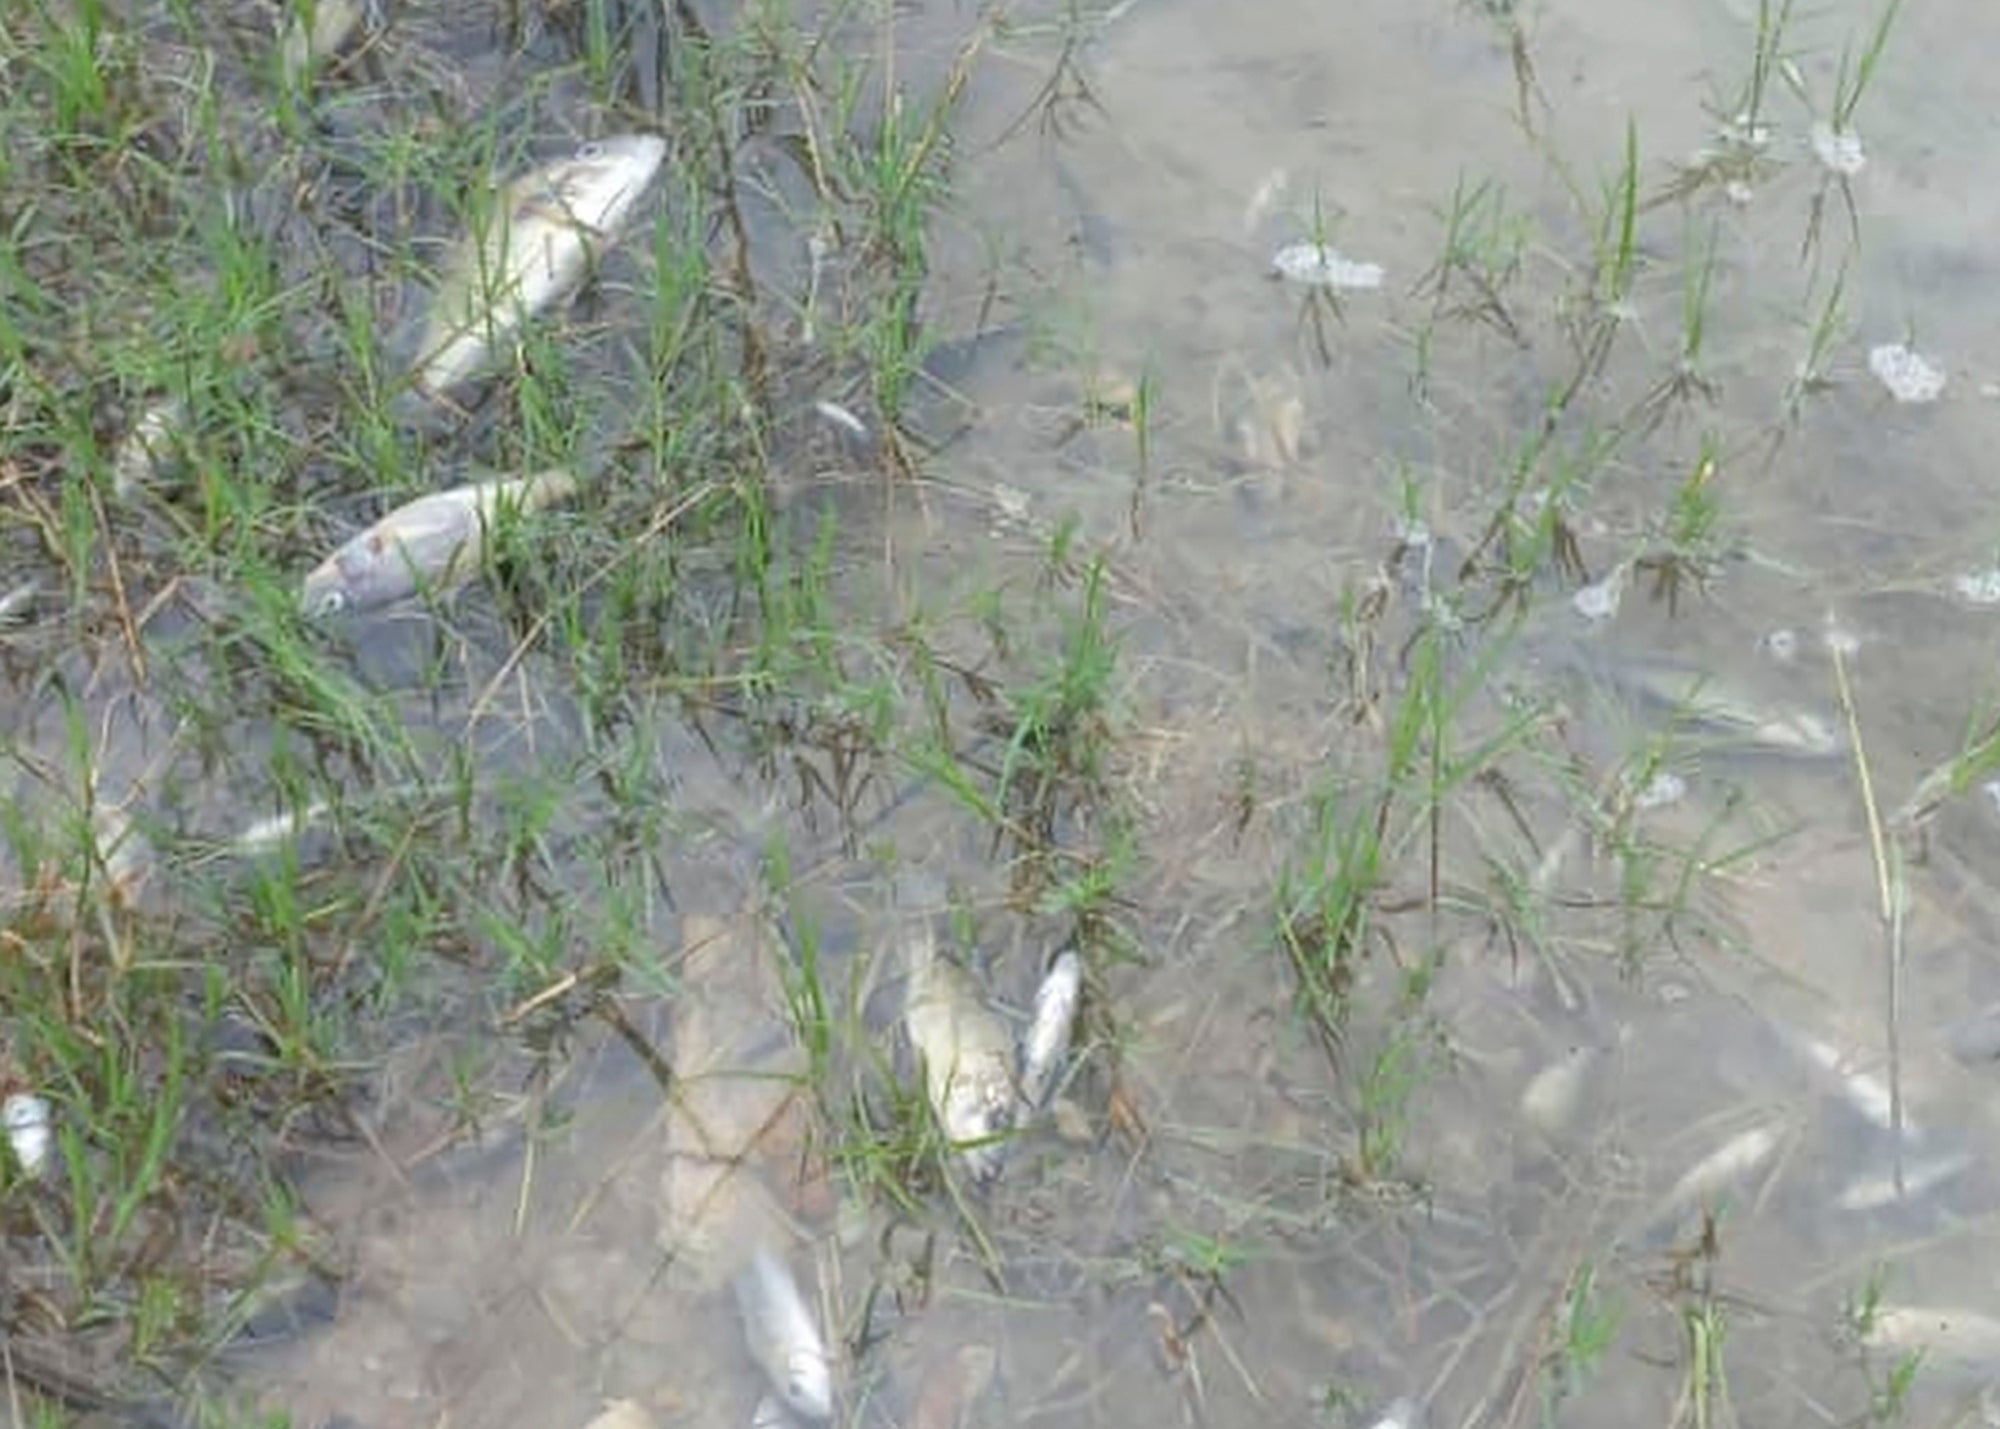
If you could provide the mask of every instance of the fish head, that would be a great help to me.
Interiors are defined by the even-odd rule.
[[[306,618],[315,620],[335,617],[351,608],[355,601],[348,573],[344,568],[340,555],[336,553],[310,572],[303,583],[300,600],[300,610]]]
[[[946,1091],[941,1109],[943,1129],[957,1148],[961,1163],[976,1183],[986,1183],[999,1171],[1005,1155],[1005,1136],[1013,1127],[1014,1094],[1009,1080],[1003,1076],[955,1076]]]
[[[550,166],[536,185],[537,195],[555,203],[570,220],[602,235],[617,231],[654,179],[666,157],[666,141],[655,134],[622,134],[584,144],[573,157]]]
[[[784,1401],[798,1415],[815,1422],[831,1419],[833,1411],[833,1391],[831,1367],[826,1356],[814,1350],[801,1348],[793,1351],[786,1359],[784,1381],[780,1388]]]
[[[375,609],[413,593],[417,584],[408,562],[400,559],[394,542],[377,529],[370,529],[337,550],[307,575],[301,589],[300,610],[309,619],[327,619],[352,611]]]

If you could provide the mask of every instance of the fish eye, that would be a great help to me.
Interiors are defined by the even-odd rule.
[[[583,144],[578,150],[576,156],[578,160],[586,162],[595,161],[604,157],[606,150],[605,145],[598,141],[593,141]]]
[[[324,591],[315,603],[313,612],[316,616],[323,617],[339,614],[349,606],[349,596],[345,590],[337,588]]]

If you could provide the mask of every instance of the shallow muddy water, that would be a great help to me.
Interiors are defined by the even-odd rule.
[[[1992,707],[1996,615],[1952,594],[2000,550],[1987,467],[2000,423],[2000,218],[1990,182],[2000,143],[1980,56],[2000,51],[2000,12],[1954,0],[1906,7],[1856,117],[1870,159],[1845,196],[1822,186],[1801,102],[1780,86],[1768,101],[1781,163],[1742,205],[1713,193],[1639,214],[1626,343],[1579,400],[1621,414],[1675,362],[1689,254],[1714,234],[1701,398],[1628,435],[1569,503],[1579,557],[1594,580],[1649,548],[1674,490],[1709,459],[1730,542],[1704,592],[1653,602],[1641,572],[1602,623],[1572,605],[1581,577],[1529,583],[1530,640],[1503,648],[1475,621],[1452,642],[1467,748],[1506,725],[1520,698],[1552,702],[1492,780],[1468,779],[1437,830],[1439,900],[1421,838],[1384,880],[1381,946],[1356,972],[1339,1045],[1313,1034],[1274,931],[1277,890],[1358,750],[1376,750],[1421,612],[1395,551],[1421,525],[1450,591],[1571,361],[1557,313],[1592,245],[1550,156],[1593,203],[1633,133],[1649,190],[1706,143],[1752,56],[1757,7],[1734,0],[1544,6],[1520,17],[1530,78],[1485,6],[1136,0],[1097,17],[1073,58],[1092,95],[1050,133],[1033,108],[1061,45],[1028,19],[980,56],[955,122],[954,196],[933,219],[921,314],[946,352],[915,423],[952,437],[895,486],[823,438],[787,471],[789,511],[842,516],[836,594],[873,625],[1042,578],[1058,530],[1105,559],[1120,800],[1134,852],[1118,908],[1136,958],[1095,968],[1075,1072],[990,1188],[894,1201],[835,1153],[845,1090],[912,1080],[896,1039],[897,868],[949,879],[979,936],[971,965],[1017,1031],[1064,920],[1011,908],[990,831],[935,783],[896,766],[861,801],[862,838],[796,812],[794,771],[642,694],[621,731],[500,617],[371,616],[330,636],[342,667],[410,737],[376,768],[315,763],[317,778],[389,790],[456,760],[479,771],[471,807],[412,818],[414,834],[523,817],[518,897],[462,936],[476,950],[542,937],[565,953],[478,1026],[417,1026],[380,1072],[365,1145],[307,1157],[300,1190],[337,1277],[222,1357],[232,1385],[296,1425],[578,1425],[625,1399],[662,1425],[748,1425],[763,1389],[722,1275],[705,1273],[665,1185],[693,1136],[687,1078],[745,1076],[754,1110],[722,1110],[726,1191],[798,1275],[834,1353],[840,1424],[1366,1424],[1403,1399],[1431,1426],[1861,1422],[1904,1344],[1859,1344],[1848,1311],[1878,1283],[1884,1303],[1995,1316],[2000,1069],[1953,1061],[1943,1029],[2000,994],[2000,812],[1975,786],[1913,840],[1894,996],[1875,845],[1824,631],[1838,628],[1874,797],[1886,817]],[[170,863],[283,806],[287,749],[255,720],[175,736],[104,667],[71,677],[105,784],[150,807]],[[1821,758],[1669,737],[1658,748],[1686,794],[1607,833],[1611,774],[1662,735],[1660,717],[1553,681],[1532,652],[1575,650],[1612,669],[1672,660],[1825,719],[1843,747]],[[1455,184],[1489,182],[1532,227],[1507,299],[1520,329],[1442,323],[1423,288]],[[661,1049],[677,1086],[594,1020],[562,1024],[563,1057],[519,1053],[545,992],[607,944],[659,948],[656,982],[619,991],[635,1040]],[[787,1001],[809,947],[859,1035],[832,1050],[832,1098],[800,1090]],[[1329,244],[1387,274],[1318,319],[1269,261],[1323,223]],[[618,306],[651,272],[637,245],[585,297],[609,428],[644,380],[621,365]],[[12,751],[23,806],[58,778],[76,738],[60,701],[21,682]],[[1795,21],[1790,59],[1822,108],[1878,12],[1842,3]],[[972,12],[919,5],[847,36],[865,48],[895,24],[905,85],[940,85]],[[1916,1375],[1914,1423],[1972,1423],[2000,1360],[1943,1353]],[[1907,340],[1948,367],[1942,401],[1899,407],[1866,371],[1869,346]],[[472,94],[504,102],[498,21],[424,42]],[[1844,254],[1843,324],[1795,424],[1782,408]],[[655,814],[640,830],[588,778],[604,741]],[[798,279],[791,196],[771,193],[758,259]],[[506,1071],[471,1135],[451,1092],[468,1061]],[[765,949],[762,979],[702,968],[698,949],[724,935]],[[465,445],[499,462],[510,447],[485,417]],[[324,855],[341,865],[385,856],[380,834]],[[1369,651],[1350,612],[1371,591],[1382,601]],[[772,900],[764,862],[782,841],[793,880]],[[1818,277],[1800,252],[1819,195]],[[1357,667],[1385,698],[1357,718]]]

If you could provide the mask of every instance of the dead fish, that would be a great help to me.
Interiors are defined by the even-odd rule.
[[[365,0],[295,0],[291,6],[292,18],[279,43],[279,63],[284,82],[294,87],[309,79],[317,68],[340,51],[357,31],[366,12]]]
[[[1777,1123],[1767,1121],[1756,1125],[1733,1137],[1685,1173],[1662,1200],[1654,1221],[1655,1225],[1676,1220],[1693,1206],[1710,1202],[1716,1195],[1755,1170],[1776,1150],[1781,1141],[1781,1129]]]
[[[1671,708],[1676,719],[1698,731],[1767,752],[1810,758],[1838,756],[1845,744],[1832,720],[1817,711],[1763,700],[1743,688],[1709,672],[1668,663],[1645,661],[1610,663],[1612,678],[1649,702]]]
[[[904,1024],[912,1046],[923,1063],[929,1101],[938,1123],[976,1180],[985,1180],[998,1170],[1002,1150],[996,1140],[1010,1128],[1018,1094],[1014,1079],[1015,1049],[1004,1022],[984,1001],[966,970],[939,954],[929,924],[907,946],[908,976]]]
[[[1057,956],[1036,992],[1032,1019],[1021,1043],[1019,1057],[1019,1091],[1022,1120],[1038,1113],[1068,1050],[1082,993],[1082,961],[1074,950],[1065,950]]]
[[[113,493],[119,500],[128,500],[152,484],[173,460],[175,443],[185,422],[185,406],[175,398],[152,403],[142,412],[130,431],[120,443],[113,457]]]
[[[32,612],[41,591],[40,581],[31,577],[16,584],[0,595],[0,627],[25,620]]]
[[[1552,649],[1555,666],[1622,692],[1631,702],[1668,711],[1682,729],[1758,751],[1801,757],[1827,757],[1841,753],[1845,743],[1831,718],[1817,711],[1766,700],[1709,671],[1659,659],[1617,657],[1600,648],[1563,645]]]
[[[328,811],[329,805],[323,800],[315,800],[303,808],[257,820],[228,842],[226,852],[234,856],[248,858],[267,853],[308,828]]]
[[[548,165],[508,184],[497,196],[485,230],[466,239],[446,267],[413,370],[414,386],[434,399],[476,375],[523,322],[575,288],[588,270],[609,248],[664,162],[667,143],[656,135],[625,134],[584,145],[573,157]]]
[[[690,914],[682,922],[680,980],[671,1016],[672,1081],[663,1138],[668,1152],[659,1183],[658,1244],[691,1294],[718,1289],[741,1273],[752,1250],[781,1242],[791,1225],[762,1171],[776,1163],[797,1172],[803,1153],[798,1101],[808,1066],[804,1050],[783,1024],[782,948],[775,931],[760,914],[748,912],[729,919]]]
[[[1807,1058],[1831,1076],[1843,1099],[1865,1120],[1883,1130],[1892,1130],[1894,1126],[1894,1108],[1891,1090],[1882,1080],[1869,1074],[1853,1070],[1848,1059],[1834,1046],[1809,1036],[1795,1035],[1792,1039]],[[1923,1134],[1906,1116],[1903,1122],[1903,1133],[1908,1140],[1919,1140]]]
[[[14,1159],[24,1176],[31,1180],[39,1179],[46,1168],[53,1144],[53,1118],[49,1103],[42,1097],[27,1093],[8,1095],[0,1106],[0,1127],[4,1127],[5,1134]]]
[[[494,479],[424,496],[392,511],[338,549],[305,578],[300,605],[307,616],[318,618],[346,611],[373,609],[413,595],[421,588],[446,590],[470,578],[481,562],[489,532],[507,513],[524,514],[550,505],[572,494],[578,484],[570,472],[557,468],[519,479]]]
[[[831,1360],[812,1315],[788,1266],[760,1246],[733,1282],[750,1354],[786,1406],[798,1415],[815,1422],[829,1420],[833,1411]]]
[[[1880,1209],[1901,1200],[1914,1200],[1960,1175],[1973,1164],[1973,1159],[1968,1153],[1956,1152],[1931,1158],[1905,1168],[1900,1189],[1894,1176],[1889,1174],[1868,1177],[1850,1183],[1836,1198],[1836,1204],[1843,1211],[1858,1213]]]
[[[1875,1308],[1863,1341],[1873,1350],[1898,1354],[1917,1352],[1961,1366],[1985,1370],[2000,1369],[2000,1319],[1974,1311],[1947,1308],[1885,1305]]]
[[[1581,1106],[1591,1073],[1600,1058],[1599,1050],[1589,1044],[1577,1047],[1542,1069],[1529,1081],[1520,1098],[1520,1107],[1524,1116],[1546,1135],[1555,1135],[1569,1124]]]

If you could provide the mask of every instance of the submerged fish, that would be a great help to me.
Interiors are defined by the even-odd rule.
[[[577,488],[574,476],[565,470],[555,469],[516,479],[499,479],[466,485],[425,496],[393,510],[338,549],[305,578],[301,607],[310,618],[378,607],[416,594],[420,588],[446,590],[466,580],[479,568],[491,529],[509,513],[526,514],[565,498]]]
[[[765,1173],[779,1164],[797,1170],[801,1154],[800,1093],[808,1065],[803,1049],[783,1024],[782,948],[774,929],[755,912],[728,919],[691,914],[682,922],[681,984],[673,1002],[670,1036],[672,1084],[664,1132],[667,1155],[660,1177],[658,1245],[694,1294],[719,1288],[740,1274],[753,1250],[781,1242],[791,1224]]]
[[[1853,1068],[1851,1061],[1838,1048],[1808,1035],[1794,1034],[1792,1039],[1806,1058],[1830,1075],[1843,1100],[1863,1119],[1883,1130],[1894,1130],[1897,1109],[1891,1088],[1879,1078]],[[1922,1131],[1905,1115],[1902,1120],[1902,1132],[1909,1141],[1922,1140]]]
[[[1057,956],[1036,992],[1032,1021],[1021,1042],[1019,1057],[1019,1095],[1023,1121],[1039,1112],[1069,1047],[1082,992],[1082,962],[1075,950],[1065,950]]]
[[[1566,649],[1556,653],[1558,666],[1569,666],[1578,674],[1623,692],[1631,702],[1667,712],[1680,729],[1755,751],[1807,758],[1831,757],[1842,752],[1845,743],[1834,721],[1821,711],[1766,699],[1712,672],[1661,659],[1617,657],[1603,651]]]
[[[1973,1159],[1968,1153],[1955,1152],[1929,1158],[1904,1168],[1900,1187],[1894,1174],[1873,1175],[1852,1182],[1836,1197],[1836,1205],[1844,1211],[1857,1213],[1877,1210],[1900,1201],[1917,1199],[1958,1176],[1971,1167]]]
[[[654,135],[626,134],[584,145],[576,154],[517,179],[498,194],[483,230],[465,239],[446,267],[412,374],[414,386],[426,396],[437,397],[476,375],[522,323],[576,287],[590,266],[614,243],[622,226],[659,171],[666,155],[666,141]]]
[[[929,1102],[940,1127],[958,1150],[975,1179],[986,1179],[998,1170],[1002,1151],[996,1140],[1010,1128],[1018,1094],[1014,1076],[1015,1048],[1004,1022],[984,1001],[966,970],[939,954],[932,929],[926,924],[907,947],[908,975],[905,1027],[912,1046],[923,1062]]]
[[[811,1421],[826,1421],[833,1413],[831,1360],[812,1315],[788,1266],[760,1246],[733,1281],[749,1352],[787,1407]]]
[[[1653,1219],[1656,1227],[1675,1222],[1695,1205],[1706,1203],[1755,1170],[1777,1149],[1781,1142],[1781,1126],[1774,1121],[1766,1121],[1753,1126],[1733,1137],[1686,1172],[1663,1198]]]
[[[1928,1359],[1942,1360],[1952,1365],[1990,1371],[2000,1369],[2000,1320],[1979,1312],[1939,1307],[1879,1306],[1873,1313],[1864,1339],[1871,1349],[1893,1353],[1923,1352]]]
[[[1520,1108],[1525,1117],[1546,1135],[1555,1135],[1567,1127],[1581,1107],[1601,1054],[1598,1048],[1587,1044],[1573,1048],[1562,1057],[1544,1067],[1527,1083],[1520,1097]]]

